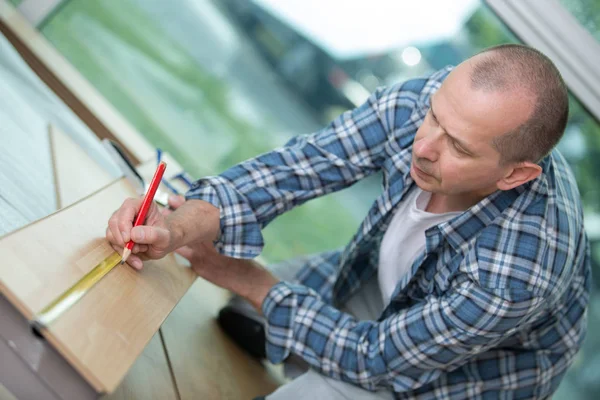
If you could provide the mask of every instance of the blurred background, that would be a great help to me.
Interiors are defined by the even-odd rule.
[[[238,162],[284,144],[291,136],[318,130],[343,111],[361,104],[376,87],[423,75],[450,64],[457,64],[482,49],[496,44],[522,41],[511,29],[516,27],[497,9],[477,0],[421,0],[415,3],[386,0],[170,0],[58,0],[36,24],[45,37],[154,145],[170,153],[194,177],[215,174]],[[265,229],[265,257],[271,263],[297,255],[339,247],[349,240],[381,187],[377,175],[344,191],[309,203],[281,217]],[[571,95],[569,125],[559,148],[570,162],[577,177],[586,214],[586,226],[592,245],[595,286],[600,285],[600,124],[596,118],[600,111]],[[600,388],[600,296],[596,290],[590,307],[588,341],[554,399],[597,399]],[[552,0],[552,5],[566,11],[579,28],[597,44],[600,39],[600,0]],[[12,5],[23,8],[25,1],[11,0]],[[567,40],[560,46],[554,37],[555,48],[570,46]]]

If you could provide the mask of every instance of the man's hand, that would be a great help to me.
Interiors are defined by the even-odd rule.
[[[131,239],[135,244],[132,250],[132,254],[127,261],[129,265],[138,270],[143,267],[142,260],[147,259],[159,259],[178,248],[192,242],[199,241],[211,241],[216,239],[220,230],[219,215],[219,210],[209,203],[199,200],[192,200],[186,201],[183,196],[171,196],[168,203],[175,211],[162,210],[153,202],[150,207],[144,224],[133,228],[134,219],[141,208],[142,199],[127,199],[119,209],[109,219],[106,237],[114,249],[121,254],[126,243]]]
[[[121,254],[128,241],[133,240],[135,244],[132,250],[132,255],[128,258],[127,263],[138,270],[142,268],[142,259],[160,259],[174,249],[174,236],[173,231],[165,214],[159,208],[156,203],[152,202],[144,225],[133,227],[134,220],[141,207],[143,198],[129,198],[123,204],[111,217],[108,222],[108,227],[106,231],[106,237],[114,249]],[[176,202],[175,206],[179,207],[184,199],[174,197],[171,201]]]
[[[196,242],[175,251],[188,260],[191,264],[192,269],[201,277],[216,285],[229,290],[245,298],[260,312],[264,300],[271,287],[280,281],[255,261],[242,259],[237,259],[221,255],[215,249],[212,243],[206,242]]]

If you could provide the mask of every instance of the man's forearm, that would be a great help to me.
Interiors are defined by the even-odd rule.
[[[220,213],[218,208],[205,201],[192,199],[187,201],[168,216],[167,220],[173,236],[173,250],[197,241],[206,242],[213,242],[218,238],[220,230]]]
[[[234,264],[233,269],[235,273],[239,274],[238,279],[233,280],[231,290],[247,300],[260,312],[263,302],[269,291],[279,280],[257,262],[253,260],[247,260],[233,259],[230,264]]]

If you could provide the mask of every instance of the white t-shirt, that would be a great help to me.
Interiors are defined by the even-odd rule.
[[[402,277],[409,272],[414,260],[425,250],[425,231],[429,228],[444,222],[461,213],[460,211],[437,214],[424,211],[430,200],[432,194],[417,187],[407,194],[406,200],[401,202],[381,242],[378,275],[379,286],[381,291],[384,305],[388,305],[394,290]]]

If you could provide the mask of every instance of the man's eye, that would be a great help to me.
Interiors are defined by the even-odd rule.
[[[467,154],[460,146],[456,141],[453,141],[453,145],[456,150],[462,154]]]
[[[430,110],[430,114],[432,123],[435,123],[433,124],[438,125],[438,121],[437,120],[431,111]]]

